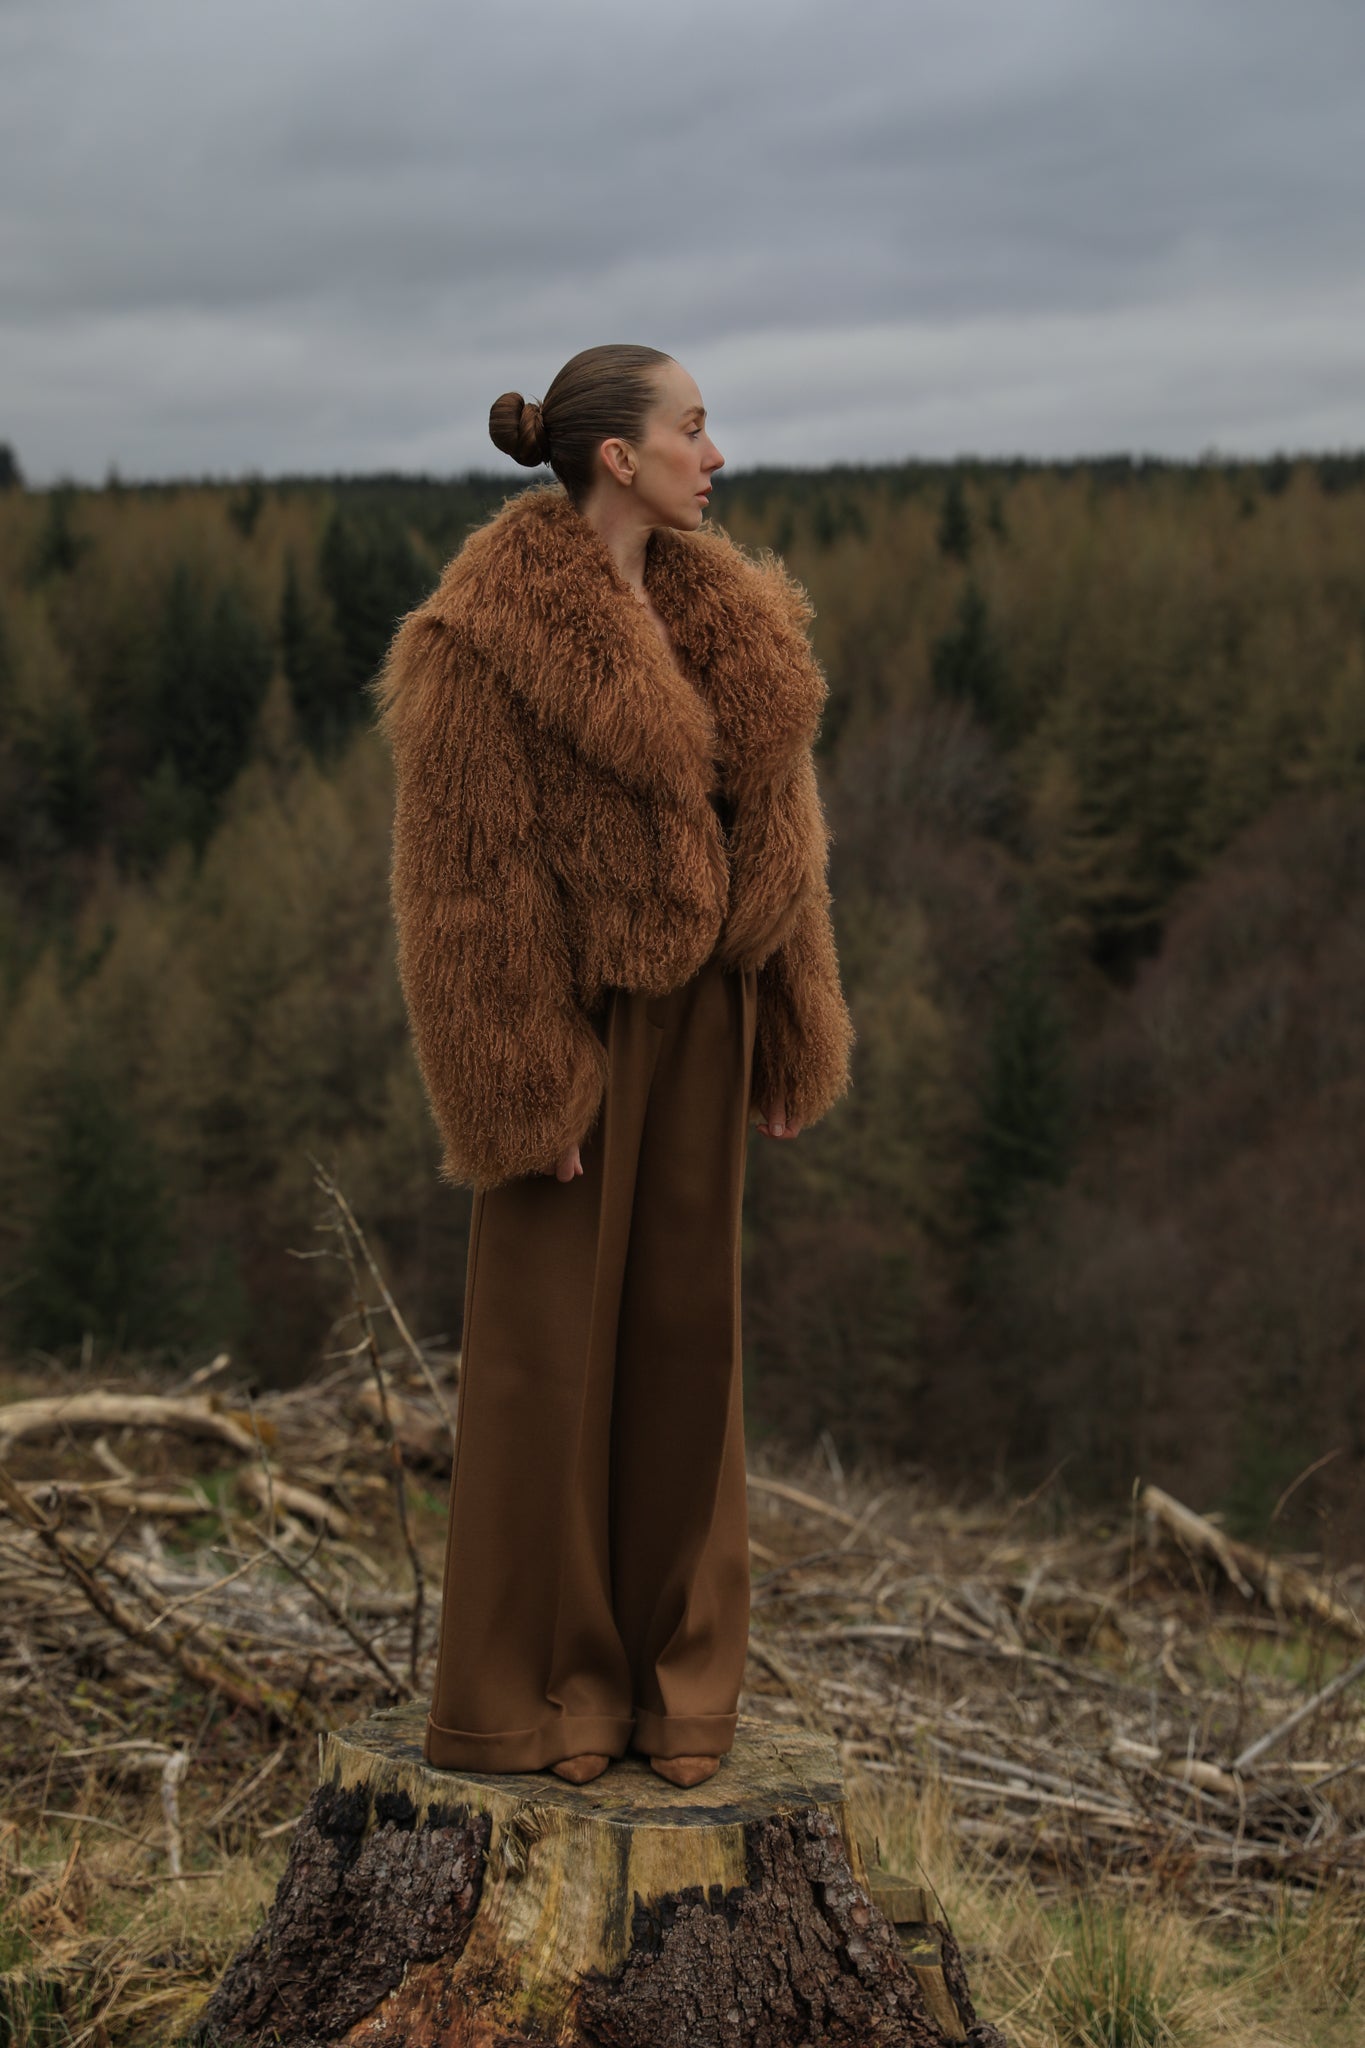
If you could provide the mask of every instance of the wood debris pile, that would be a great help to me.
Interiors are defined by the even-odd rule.
[[[1042,1883],[1161,1886],[1214,1911],[1259,1916],[1281,1888],[1365,1887],[1365,1566],[1326,1575],[1314,1558],[1268,1557],[1149,1484],[1115,1527],[1075,1513],[1057,1534],[1037,1500],[953,1505],[933,1485],[899,1473],[845,1475],[828,1443],[822,1461],[799,1468],[751,1452],[752,1607],[746,1712],[799,1718],[837,1737],[851,1771],[909,1782],[946,1803],[956,1832],[1011,1877],[1028,1866]],[[136,1705],[185,1698],[229,1712],[266,1750],[385,1704],[430,1693],[459,1361],[413,1340],[338,1192],[328,1183],[355,1288],[354,1345],[307,1385],[248,1399],[219,1358],[170,1395],[128,1385],[85,1386],[0,1405],[0,1735],[33,1778],[96,1739],[69,1704],[93,1686],[109,1747],[146,1750],[140,1768],[161,1770],[167,1858],[174,1858],[180,1743],[136,1724]]]
[[[407,1473],[393,1462],[356,1364],[316,1382],[239,1410],[198,1395],[164,1399],[106,1391],[0,1407],[0,1461],[23,1442],[30,1467],[41,1439],[58,1471],[52,1478],[20,1477],[0,1462],[0,1564],[6,1592],[0,1623],[0,1671],[11,1711],[64,1688],[64,1672],[95,1673],[134,1692],[164,1689],[171,1674],[254,1715],[268,1729],[304,1731],[321,1727],[346,1708],[408,1698],[419,1689],[434,1626],[428,1571],[412,1538]],[[136,1440],[151,1431],[209,1451],[215,1470],[170,1481],[136,1469]],[[396,1517],[407,1554],[406,1584],[396,1584],[383,1559]],[[400,1360],[389,1360],[385,1391],[401,1415]],[[378,1557],[370,1540],[382,1524],[385,1540]]]
[[[1041,1881],[1166,1888],[1214,1912],[1259,1919],[1281,1887],[1365,1886],[1365,1568],[1325,1584],[1308,1559],[1268,1558],[1150,1485],[1140,1491],[1127,1526],[1106,1536],[1081,1529],[1033,1538],[1014,1528],[1010,1511],[952,1511],[896,1488],[840,1505],[804,1487],[754,1474],[755,1530],[778,1552],[770,1536],[795,1509],[827,1544],[755,1569],[750,1654],[764,1674],[763,1712],[792,1713],[838,1732],[849,1762],[873,1774],[903,1774],[947,1794],[956,1831],[994,1853],[1003,1877],[1029,1864]]]

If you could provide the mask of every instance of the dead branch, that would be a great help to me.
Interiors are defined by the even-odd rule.
[[[1149,1529],[1163,1525],[1182,1547],[1212,1558],[1240,1593],[1249,1600],[1258,1590],[1274,1612],[1295,1611],[1323,1621],[1356,1640],[1365,1640],[1365,1621],[1299,1568],[1284,1564],[1219,1531],[1213,1524],[1153,1485],[1144,1486],[1139,1502],[1148,1516]]]
[[[237,1476],[236,1485],[269,1511],[272,1503],[323,1528],[331,1535],[341,1537],[348,1535],[353,1527],[351,1519],[343,1510],[300,1485],[281,1479],[272,1472],[268,1473],[257,1463],[243,1469]]]
[[[1328,1701],[1365,1676],[1365,1655],[1335,1677],[1309,1700],[1243,1750],[1230,1768],[1240,1774],[1249,1768],[1289,1733],[1313,1715]]]
[[[254,1450],[254,1438],[241,1422],[204,1399],[104,1392],[91,1392],[10,1403],[0,1408],[0,1457],[7,1455],[11,1445],[22,1438],[49,1435],[77,1429],[131,1428],[165,1430],[191,1436],[214,1438],[249,1456]]]
[[[32,1531],[103,1619],[132,1641],[149,1648],[162,1660],[176,1664],[195,1684],[220,1693],[268,1721],[300,1726],[299,1714],[280,1692],[241,1669],[233,1669],[221,1650],[216,1657],[202,1654],[193,1647],[194,1625],[182,1625],[154,1635],[117,1595],[101,1583],[74,1545],[19,1490],[6,1470],[0,1465],[0,1500],[16,1520]],[[106,1558],[106,1566],[113,1567],[117,1561]]]

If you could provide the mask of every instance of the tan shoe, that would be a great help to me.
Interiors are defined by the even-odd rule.
[[[557,1761],[550,1767],[554,1772],[569,1781],[580,1785],[590,1781],[601,1775],[613,1760],[611,1756],[594,1753],[586,1753]]]
[[[711,1755],[692,1755],[669,1758],[650,1757],[651,1767],[660,1775],[680,1787],[689,1788],[709,1778],[719,1769],[720,1757]]]

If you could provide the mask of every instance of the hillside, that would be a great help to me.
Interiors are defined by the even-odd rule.
[[[1240,1533],[1299,1535],[1338,1555],[1365,1535],[1361,1116],[1365,1045],[1365,464],[1351,459],[1186,464],[1093,461],[722,476],[714,515],[743,546],[775,545],[811,591],[830,697],[818,758],[832,827],[836,931],[858,1034],[853,1095],[795,1146],[752,1145],[746,1223],[747,1386],[753,1443],[800,1451],[824,1430],[848,1457],[873,1447],[956,1482],[1059,1480],[1079,1500],[1125,1499],[1137,1476],[1226,1515]],[[516,485],[488,479],[316,479],[0,492],[0,1068],[3,1339],[14,1356],[127,1357],[172,1376],[223,1346],[263,1385],[300,1380],[323,1353],[343,1282],[311,1248],[311,1154],[334,1170],[426,1330],[458,1330],[467,1204],[435,1180],[436,1146],[403,1028],[387,903],[388,770],[363,694],[396,617],[428,588],[465,532]]]

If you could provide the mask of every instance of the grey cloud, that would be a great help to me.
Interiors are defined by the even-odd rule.
[[[1365,274],[1357,136],[1365,12],[1336,0],[887,0],[704,0],[669,15],[622,0],[502,0],[184,4],[168,0],[14,0],[0,9],[0,425],[32,475],[100,475],[112,459],[131,474],[370,465],[497,466],[485,429],[488,400],[510,383],[538,393],[566,355],[596,339],[641,338],[678,352],[725,407],[730,461],[856,459],[970,449],[1041,454],[1130,445],[1194,453],[1212,442],[1261,452],[1312,432],[1318,445],[1365,441],[1353,281]]]

